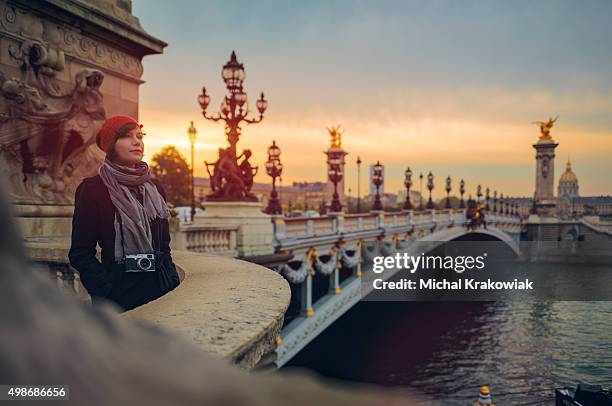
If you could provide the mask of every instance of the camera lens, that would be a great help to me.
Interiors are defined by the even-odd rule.
[[[138,264],[139,268],[144,269],[142,270],[147,270],[151,268],[151,260],[147,258],[141,258],[138,260]]]

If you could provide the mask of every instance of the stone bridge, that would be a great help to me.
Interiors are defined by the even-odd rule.
[[[280,368],[326,328],[367,294],[369,289],[362,284],[362,274],[372,266],[374,256],[414,251],[421,242],[427,242],[428,249],[471,233],[485,234],[505,243],[511,250],[520,256],[520,238],[523,222],[515,215],[492,213],[486,215],[486,228],[468,229],[464,210],[437,210],[339,215],[310,218],[286,218],[278,217],[274,219],[274,246],[277,253],[293,254],[293,259],[275,269],[291,283],[292,303],[286,317],[286,324],[277,340],[276,365]],[[316,293],[313,285],[314,279],[329,278],[329,290]],[[386,277],[391,277],[393,273],[386,273]]]

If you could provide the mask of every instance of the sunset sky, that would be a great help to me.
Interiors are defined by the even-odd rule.
[[[196,98],[205,84],[212,99],[208,110],[216,112],[225,91],[220,70],[234,49],[246,70],[245,86],[252,110],[259,92],[264,91],[270,105],[261,125],[245,126],[238,147],[253,150],[252,162],[261,166],[256,181],[269,182],[263,168],[267,148],[274,138],[281,148],[284,167],[283,182],[325,180],[325,150],[330,143],[326,128],[341,123],[346,129],[342,144],[347,152],[346,191],[356,196],[357,174],[355,159],[362,157],[361,191],[367,191],[367,166],[379,159],[385,166],[385,191],[394,193],[403,187],[403,172],[408,164],[416,174],[432,170],[438,183],[434,195],[442,196],[443,179],[450,174],[456,181],[464,177],[470,194],[478,182],[509,195],[533,196],[534,187],[534,148],[540,129],[530,122],[560,115],[551,135],[558,142],[555,177],[560,177],[569,154],[583,195],[612,194],[612,23],[612,2],[608,1],[414,1],[301,1],[182,1],[135,0],[133,14],[139,18],[145,31],[169,44],[162,55],[144,57],[144,83],[140,89],[140,120],[146,128],[147,160],[164,145],[175,144],[188,159],[189,145],[186,130],[191,119],[199,130],[196,148],[196,175],[204,175],[203,160],[215,161],[218,146],[226,145],[222,124],[203,120]]]

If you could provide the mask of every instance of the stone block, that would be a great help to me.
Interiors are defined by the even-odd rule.
[[[101,92],[106,96],[107,95],[118,97],[121,97],[121,83],[123,79],[105,72],[104,76],[104,80],[102,85],[100,88]]]
[[[237,225],[238,229],[236,237],[236,247],[239,256],[269,255],[273,253],[272,241],[273,235],[273,225],[270,216],[262,212],[262,204],[258,202],[204,202],[205,211],[195,216],[194,225],[205,226],[226,225]]]
[[[138,103],[139,98],[139,84],[125,80],[121,80],[120,85],[121,83],[121,98],[125,100]]]

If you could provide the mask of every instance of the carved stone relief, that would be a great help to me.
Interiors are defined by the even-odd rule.
[[[17,46],[9,46],[9,55],[17,61],[22,74],[20,78],[8,78],[0,71],[0,170],[10,183],[15,204],[71,204],[76,186],[83,177],[92,175],[103,158],[103,154],[95,144],[95,135],[105,119],[102,94],[99,89],[105,77],[100,70],[84,69],[77,73],[73,82],[68,86],[62,86],[55,76],[65,68],[65,55],[63,50],[28,40]]]

